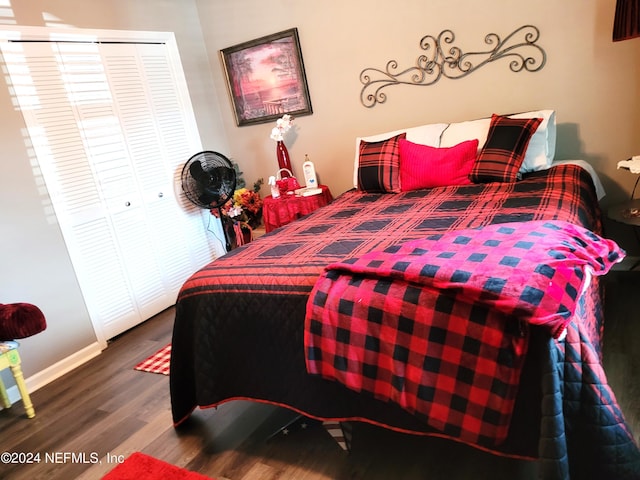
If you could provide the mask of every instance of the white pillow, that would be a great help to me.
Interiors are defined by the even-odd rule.
[[[556,116],[554,110],[542,110],[511,115],[508,115],[513,118],[541,118],[543,119],[531,138],[525,156],[523,163],[520,169],[521,173],[546,169],[550,167],[555,157],[556,141]]]
[[[443,133],[441,137],[440,147],[451,147],[468,140],[478,139],[478,153],[482,148],[486,142],[491,120],[490,118],[485,118],[481,119],[454,123],[449,124]]]
[[[541,110],[509,115],[506,116],[513,118],[542,118],[542,121],[531,138],[520,171],[522,173],[549,168],[554,159],[556,143],[556,123],[554,110]],[[479,139],[478,152],[482,149],[487,138],[491,120],[489,117],[481,119],[450,124],[441,137],[440,147],[449,147],[454,146],[466,140]]]
[[[431,124],[408,128],[378,134],[369,136],[356,138],[353,180],[354,187],[357,188],[358,169],[360,145],[361,140],[372,142],[382,141],[402,133],[406,132],[406,139],[414,143],[436,147],[440,145],[440,137],[442,133],[449,124],[439,123],[437,124]]]

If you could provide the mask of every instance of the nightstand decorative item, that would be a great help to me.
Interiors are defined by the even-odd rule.
[[[291,172],[292,166],[288,150],[285,145],[283,140],[276,141],[276,155],[278,163],[279,168],[287,172]]]
[[[277,120],[276,125],[271,132],[270,138],[276,141],[276,156],[278,163],[278,169],[285,171],[283,177],[288,176],[293,176],[292,170],[292,166],[289,153],[284,142],[284,135],[291,129],[293,121],[293,117],[286,113],[283,117]]]
[[[315,195],[305,196],[300,196],[292,194],[288,194],[282,195],[278,198],[274,198],[270,195],[264,198],[263,203],[263,220],[266,232],[268,233],[281,226],[285,225],[326,205],[331,202],[333,198],[328,186],[324,185],[320,185],[321,193]]]
[[[294,191],[300,188],[299,183],[296,178],[291,171],[285,168],[280,168],[277,173],[275,182],[281,196],[286,195],[290,192],[296,192]]]
[[[303,164],[303,171],[305,183],[305,188],[316,188],[318,185],[316,173],[314,164],[309,159],[308,155],[305,154],[305,161]]]

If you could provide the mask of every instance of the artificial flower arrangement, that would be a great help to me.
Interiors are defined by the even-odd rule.
[[[260,225],[262,214],[262,206],[263,202],[259,191],[264,180],[261,179],[254,183],[253,191],[243,187],[235,190],[232,200],[226,203],[222,208],[223,215],[227,216],[232,220],[238,222],[247,223],[252,228],[256,228]]]
[[[253,185],[253,189],[248,189],[244,179],[237,163],[232,161],[232,163],[236,171],[236,189],[232,198],[226,204],[221,207],[223,226],[226,230],[229,237],[234,236],[233,246],[240,246],[252,239],[252,230],[260,226],[262,219],[262,209],[263,201],[259,192],[264,182],[262,178],[258,179]],[[210,213],[218,217],[218,209],[212,209]]]
[[[290,114],[286,114],[281,118],[276,121],[276,126],[272,129],[271,133],[270,138],[276,141],[284,141],[284,134],[288,132],[291,128],[293,123],[293,119]]]

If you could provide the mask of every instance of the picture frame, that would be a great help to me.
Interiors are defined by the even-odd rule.
[[[288,114],[294,117],[312,114],[312,108],[297,28],[293,28],[226,48],[220,51],[228,88],[237,125],[242,126],[269,122]]]

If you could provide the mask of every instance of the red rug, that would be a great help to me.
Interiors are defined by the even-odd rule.
[[[190,471],[170,464],[139,452],[135,452],[122,463],[118,465],[102,478],[102,480],[212,480],[209,478],[199,473]]]
[[[134,369],[146,372],[155,373],[166,375],[169,375],[170,363],[171,344],[169,344],[148,358],[136,365]]]

